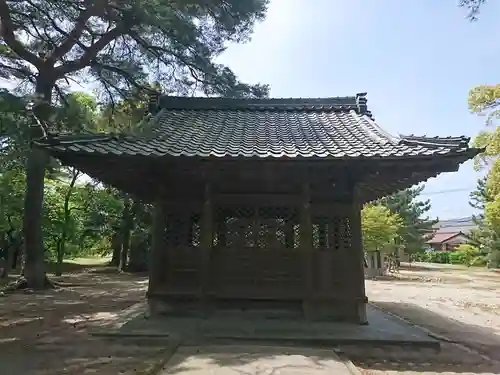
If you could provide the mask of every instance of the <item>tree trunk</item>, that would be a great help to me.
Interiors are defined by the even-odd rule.
[[[19,270],[18,265],[23,263],[22,262],[23,253],[22,249],[23,245],[23,241],[21,237],[17,242],[14,251],[14,256],[13,256],[11,269]]]
[[[130,253],[128,270],[131,272],[144,272],[148,270],[148,259],[149,249],[150,245],[148,240],[149,238],[139,231],[136,230],[132,232],[131,238]]]
[[[380,251],[368,251],[366,255],[367,261],[367,266],[365,269],[365,278],[373,278],[384,275],[384,266],[381,257]]]
[[[133,216],[131,210],[131,202],[129,198],[125,198],[123,212],[122,216],[121,231],[121,251],[119,269],[120,271],[124,271],[126,269],[128,262],[129,251],[130,245],[130,237],[133,224]]]
[[[115,228],[111,238],[112,254],[112,258],[110,262],[110,265],[117,267],[119,267],[120,263],[121,249],[122,245],[121,244],[121,238],[119,228]]]
[[[26,280],[26,287],[40,290],[49,285],[48,281],[45,274],[44,251],[42,228],[42,221],[45,171],[49,160],[49,156],[47,152],[38,148],[31,147],[27,154],[26,173],[26,186],[24,202],[23,235],[24,233],[24,255],[23,274]],[[36,104],[34,110],[35,115],[42,121],[48,120],[50,113],[50,105],[53,85],[53,81],[44,79],[39,74],[36,84],[36,93],[43,98],[41,102]],[[30,142],[43,136],[43,130],[34,120],[29,132]]]
[[[4,257],[2,265],[0,265],[1,270],[0,275],[0,279],[6,279],[8,276],[10,271],[14,267],[15,263],[16,245],[18,240],[14,234],[15,233],[15,229],[12,223],[10,216],[7,216],[7,221],[9,224],[9,228],[5,231],[6,239],[1,245],[4,251]]]
[[[11,244],[11,246],[8,250],[7,255],[7,265],[5,277],[6,278],[8,277],[8,273],[12,270],[17,269],[18,258],[20,257],[21,251],[20,249],[22,245],[22,241],[19,237],[15,238]]]
[[[132,272],[143,272],[148,270],[148,257],[150,244],[149,243],[149,234],[143,232],[137,224],[141,217],[144,219],[146,212],[147,212],[142,204],[134,200],[131,209],[132,218],[131,225],[131,235],[129,259],[128,270]],[[142,217],[139,213],[142,212]]]
[[[62,268],[65,255],[67,234],[70,218],[71,213],[69,205],[72,193],[78,177],[80,172],[75,169],[72,169],[72,177],[65,195],[64,198],[63,215],[63,226],[61,236],[57,244],[57,253],[56,276],[62,276]]]
[[[1,259],[0,260],[0,279],[4,279],[8,277],[8,271],[9,273],[8,266],[9,268],[8,262],[5,258]]]
[[[56,259],[55,272],[55,276],[61,276],[62,274],[62,268],[64,257],[64,252],[63,248],[62,239],[57,240],[56,251]]]

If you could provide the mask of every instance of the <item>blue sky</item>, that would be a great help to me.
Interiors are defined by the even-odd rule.
[[[240,45],[231,45],[219,61],[230,66],[242,81],[270,84],[272,97],[321,97],[351,95],[361,92],[368,92],[368,105],[380,126],[394,134],[445,135],[465,135],[473,137],[484,127],[484,118],[469,114],[467,106],[467,93],[476,84],[499,83],[500,49],[498,38],[500,31],[500,1],[488,1],[477,23],[465,20],[466,10],[458,7],[458,0],[271,0],[266,21],[256,26],[251,43]],[[468,216],[474,213],[468,203],[469,192],[473,190],[481,174],[473,171],[472,162],[463,164],[458,172],[444,174],[427,182],[423,197],[430,199],[432,204],[431,216],[443,219]],[[0,80],[0,86],[7,86],[6,81]]]
[[[484,127],[484,118],[470,114],[467,107],[468,90],[476,84],[497,83],[500,79],[500,45],[497,38],[500,33],[500,1],[486,3],[478,23],[465,20],[466,10],[457,7],[458,0],[272,0],[266,21],[256,26],[251,43],[231,46],[219,60],[231,67],[242,81],[270,83],[272,97],[314,97],[352,95],[358,92],[368,92],[368,105],[379,125],[393,134],[445,135],[466,135],[472,137]],[[473,170],[472,163],[468,161],[458,172],[444,174],[427,182],[425,192],[432,203],[432,215],[444,218],[464,217],[473,213],[468,203],[469,192],[474,189],[479,174]],[[462,191],[433,194],[444,190],[467,189]]]

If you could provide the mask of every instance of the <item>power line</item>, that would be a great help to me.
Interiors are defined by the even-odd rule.
[[[469,191],[469,192],[475,188],[476,187],[468,187],[470,188],[465,188],[447,189],[435,191],[426,192],[422,192],[421,195],[436,195],[449,193],[460,192]]]

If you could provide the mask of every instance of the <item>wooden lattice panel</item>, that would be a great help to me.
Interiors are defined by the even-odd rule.
[[[351,251],[352,238],[350,218],[346,216],[337,216],[333,213],[331,216],[313,217],[313,230],[314,262],[316,271],[314,275],[314,289],[319,293],[327,295],[330,294],[338,294],[347,287],[346,282],[349,278],[345,276],[348,271],[347,261]]]
[[[166,258],[165,271],[167,275],[166,280],[167,287],[177,290],[197,290],[200,285],[200,275],[201,271],[200,254],[200,235],[201,231],[199,215],[186,212],[170,212],[167,216],[165,232]]]
[[[216,236],[225,240],[218,241],[212,252],[211,263],[211,272],[213,284],[215,288],[234,289],[241,288],[243,294],[245,290],[257,295],[273,289],[288,288],[292,285],[300,285],[302,271],[300,253],[293,250],[298,247],[297,239],[298,235],[297,214],[294,210],[278,207],[219,207],[216,212],[217,221],[216,228]]]

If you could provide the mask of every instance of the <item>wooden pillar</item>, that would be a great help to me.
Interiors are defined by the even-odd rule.
[[[224,213],[217,218],[217,228],[218,246],[223,248],[227,246],[227,219]]]
[[[327,247],[327,226],[326,221],[323,217],[319,217],[321,218],[318,218],[318,242],[319,242],[318,246],[323,249]]]
[[[364,251],[362,241],[361,213],[362,207],[357,192],[357,187],[354,187],[354,191],[350,218],[351,226],[351,238],[350,265],[351,263],[353,281],[352,288],[352,292],[356,300],[357,321],[361,324],[368,324],[366,312],[366,304],[367,302],[365,290],[364,269]]]
[[[253,236],[252,243],[253,241],[253,246],[258,247],[259,247],[261,238],[260,233],[261,226],[260,223],[259,210],[257,206],[253,214],[253,219],[251,220],[252,232]],[[245,237],[245,233],[242,233],[242,237]],[[269,245],[265,242],[267,247]],[[265,237],[263,240],[266,241]],[[250,244],[246,244],[247,246]]]
[[[302,185],[302,193],[300,209],[300,245],[301,251],[304,257],[304,287],[305,291],[304,306],[304,312],[307,318],[311,316],[311,298],[313,294],[313,278],[314,272],[313,267],[314,257],[312,224],[310,198],[310,188],[308,179],[305,179]]]
[[[149,275],[148,292],[147,292],[149,315],[158,315],[166,312],[170,309],[165,302],[160,300],[155,294],[163,285],[165,277],[166,263],[165,265],[166,253],[165,231],[166,223],[166,213],[162,202],[156,201],[153,208],[152,225],[152,242],[150,254]]]
[[[285,225],[284,229],[285,233],[285,247],[291,249],[295,248],[294,228],[294,221],[291,219],[286,219],[285,221]]]
[[[202,299],[206,300],[208,290],[210,286],[210,260],[213,243],[213,212],[212,201],[211,186],[208,180],[205,185],[204,198],[202,210],[200,227],[201,233],[200,243],[201,257],[201,289]]]

